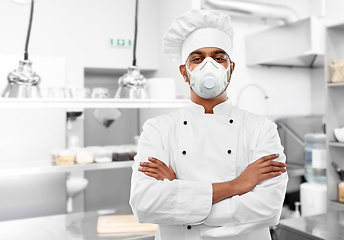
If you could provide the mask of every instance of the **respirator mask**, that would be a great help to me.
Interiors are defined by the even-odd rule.
[[[213,98],[218,96],[224,92],[229,83],[227,76],[227,72],[230,68],[230,63],[227,69],[222,65],[218,63],[211,57],[208,57],[203,60],[201,64],[194,68],[192,72],[188,69],[189,68],[185,65],[188,72],[189,72],[190,76],[189,83],[190,81],[190,86],[195,93],[200,97],[208,99]]]

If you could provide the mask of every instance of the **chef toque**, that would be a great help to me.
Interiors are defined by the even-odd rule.
[[[231,24],[231,19],[229,15],[215,10],[191,10],[175,19],[166,33],[163,38],[163,52],[174,62],[180,65],[184,65],[191,52],[204,47],[215,47],[223,49],[230,57],[232,53],[234,33]]]

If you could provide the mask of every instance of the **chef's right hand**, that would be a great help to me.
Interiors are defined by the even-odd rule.
[[[148,176],[156,179],[159,180],[169,179],[171,181],[175,179],[176,179],[176,175],[171,165],[169,167],[163,162],[158,159],[152,157],[148,157],[149,162],[141,162],[138,171],[142,172]]]
[[[286,164],[281,162],[273,161],[280,156],[277,154],[270,154],[272,155],[265,156],[248,165],[246,169],[235,179],[233,180],[238,186],[239,192],[239,196],[252,190],[260,183],[265,180],[276,177],[287,171],[286,170]]]

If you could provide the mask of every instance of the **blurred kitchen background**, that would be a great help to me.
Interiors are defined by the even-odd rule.
[[[188,103],[189,89],[179,73],[179,68],[162,53],[162,37],[169,26],[176,17],[193,8],[220,9],[231,14],[235,36],[232,60],[237,64],[228,89],[228,98],[237,106],[268,118],[276,122],[286,154],[290,180],[288,187],[283,218],[295,217],[295,203],[301,202],[300,185],[308,181],[305,177],[306,153],[305,134],[324,134],[327,127],[327,141],[321,142],[320,149],[330,148],[328,141],[336,141],[332,129],[344,126],[343,113],[329,126],[326,120],[342,108],[337,104],[328,111],[327,103],[339,102],[342,91],[338,89],[333,100],[328,94],[329,71],[327,63],[344,57],[344,52],[336,53],[343,33],[326,32],[326,28],[331,24],[343,22],[343,0],[256,0],[245,1],[179,0],[139,0],[136,59],[140,72],[147,80],[148,99],[143,102],[117,102],[114,98],[119,88],[118,80],[126,73],[132,64],[135,26],[135,0],[36,0],[29,49],[32,68],[41,78],[40,88],[44,99],[53,99],[57,107],[37,107],[34,102],[0,100],[0,221],[6,221],[70,213],[78,213],[108,209],[124,208],[128,206],[132,162],[120,158],[121,154],[126,156],[135,151],[136,143],[144,122],[152,117],[174,111]],[[7,74],[17,68],[23,54],[30,13],[30,1],[21,0],[0,0],[0,90],[4,91],[8,83]],[[336,149],[332,156],[328,150],[325,169],[332,177],[319,184],[332,189],[325,193],[325,202],[313,213],[323,213],[330,210],[344,210],[343,203],[330,203],[337,195],[337,182],[329,157],[340,156],[343,150]],[[93,148],[102,156],[110,156],[111,160],[100,160],[96,163],[76,162],[72,161],[74,167],[50,165],[55,156],[55,165],[60,165],[57,159],[61,156],[77,155],[74,151],[65,153],[67,149]],[[78,178],[85,185],[73,193],[68,192],[66,181]],[[72,105],[68,103],[77,89],[87,101]],[[92,98],[97,98],[97,91],[105,95],[100,102],[92,102]],[[344,168],[344,161],[336,160],[339,167]],[[151,99],[157,106],[150,105]]]

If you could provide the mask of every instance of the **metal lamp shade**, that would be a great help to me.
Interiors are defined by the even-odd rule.
[[[118,79],[119,88],[116,93],[115,98],[134,99],[144,99],[148,98],[147,92],[146,89],[147,82],[145,77],[141,74],[139,68],[136,66],[130,66],[127,73]]]
[[[8,84],[5,90],[2,95],[2,97],[9,98],[41,98],[41,94],[39,88],[40,78],[37,74],[32,71],[32,62],[28,60],[23,60],[25,61],[20,61],[19,68],[9,73],[7,78],[8,80]]]

